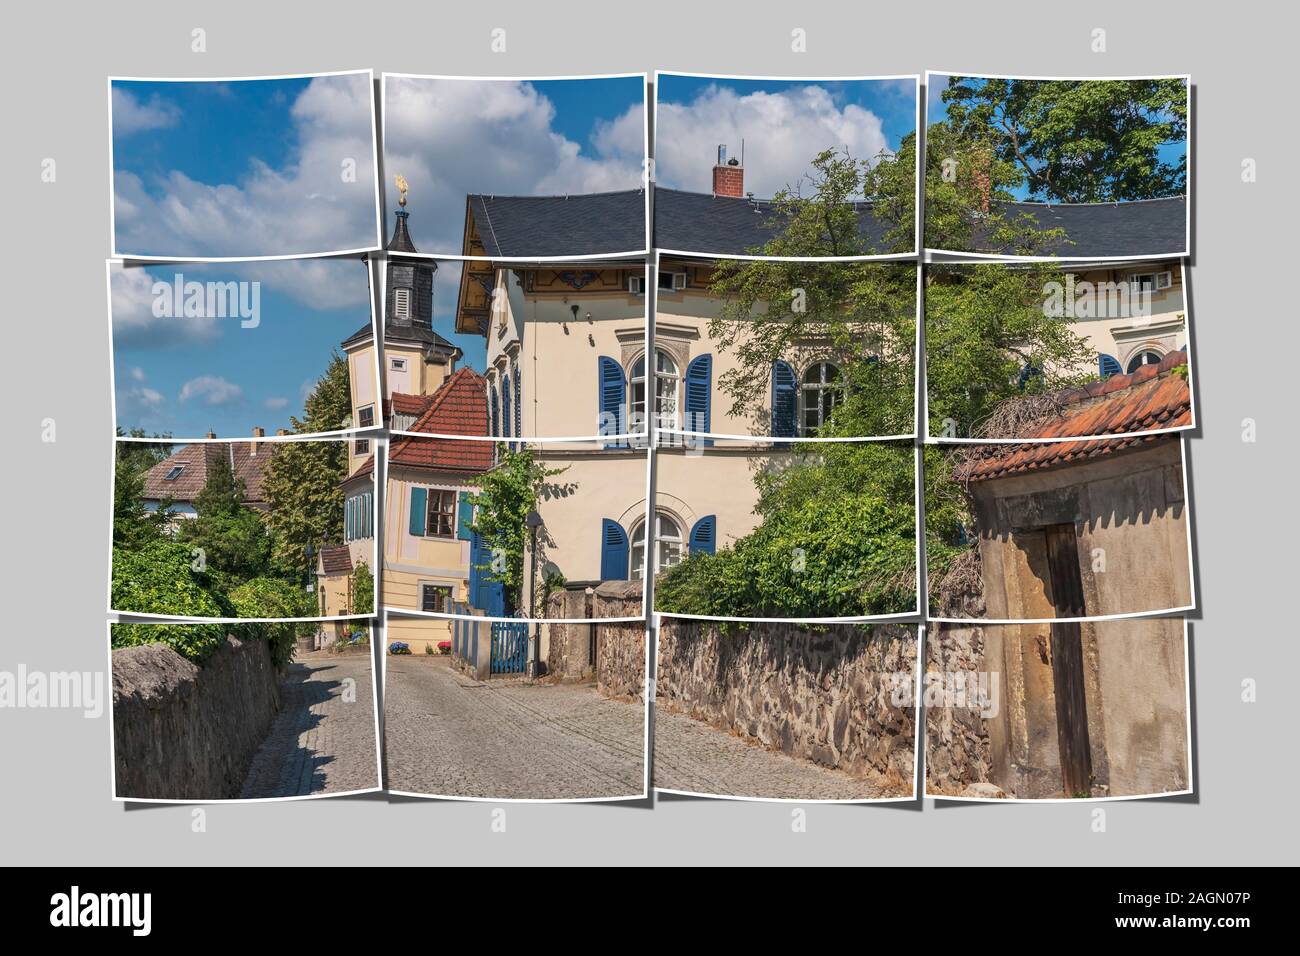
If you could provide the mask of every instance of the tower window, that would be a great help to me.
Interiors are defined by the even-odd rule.
[[[394,318],[405,319],[410,317],[410,290],[403,288],[394,289]]]

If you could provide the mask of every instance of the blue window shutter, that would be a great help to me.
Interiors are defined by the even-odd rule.
[[[472,536],[471,526],[473,521],[473,506],[470,502],[468,492],[462,491],[458,493],[457,537],[461,540],[470,540]]]
[[[365,532],[363,537],[370,538],[374,536],[373,521],[373,514],[374,504],[373,493],[367,492],[364,497],[364,506],[365,510],[364,519],[364,524]]]
[[[409,524],[409,533],[416,536],[425,536],[427,528],[426,520],[427,498],[427,492],[425,488],[418,487],[411,490],[411,506]]]
[[[797,381],[793,367],[783,360],[774,360],[772,370],[772,397],[771,401],[772,413],[772,437],[794,437],[796,432],[796,402],[797,396],[796,385]]]
[[[601,544],[601,580],[626,580],[628,576],[628,541],[626,533],[618,522],[606,518],[602,521]]]
[[[716,532],[717,522],[716,515],[709,515],[697,520],[690,531],[689,542],[689,553],[698,553],[714,554],[716,545]]]
[[[514,435],[517,437],[522,437],[522,395],[521,374],[517,364],[514,368]]]
[[[353,534],[352,518],[353,512],[351,497],[345,500],[345,517],[344,540],[348,541],[352,540]]]
[[[1122,368],[1118,360],[1112,356],[1102,353],[1098,353],[1099,374],[1103,377],[1108,377],[1114,375],[1122,374]]]
[[[490,386],[488,396],[490,423],[490,437],[497,437],[499,434],[499,411],[496,388]]]
[[[599,410],[599,435],[614,435],[624,431],[624,414],[623,410],[626,399],[626,382],[622,367],[618,361],[606,356],[599,356],[598,362]],[[619,448],[624,443],[620,441],[611,444]]]
[[[480,602],[481,579],[482,573],[478,566],[481,561],[481,536],[474,532],[470,532],[470,557],[468,577],[468,596],[470,605],[481,610],[483,609]]]
[[[502,385],[502,431],[499,437],[510,437],[511,433],[510,429],[511,421],[511,381],[508,375],[503,378]]]
[[[711,432],[711,384],[712,358],[711,354],[702,354],[691,360],[687,367],[685,378],[685,430],[697,432]],[[704,444],[712,444],[711,440],[705,439]]]

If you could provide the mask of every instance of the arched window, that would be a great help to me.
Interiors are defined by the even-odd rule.
[[[1132,373],[1138,370],[1141,366],[1152,364],[1157,364],[1162,360],[1163,356],[1159,353],[1152,350],[1143,350],[1134,355],[1129,362],[1126,371],[1128,373]]]
[[[657,349],[655,353],[654,394],[654,404],[652,410],[647,407],[647,385],[646,358],[643,354],[633,365],[631,380],[631,414],[639,429],[645,430],[650,421],[649,416],[652,412],[654,416],[653,423],[662,428],[678,428],[680,375],[677,363],[667,351]]]
[[[801,380],[801,431],[804,436],[815,437],[828,421],[834,408],[839,404],[842,398],[842,385],[839,379],[839,368],[830,362],[817,362],[808,367]]]
[[[682,561],[684,550],[684,540],[681,528],[670,515],[658,511],[655,516],[657,530],[655,548],[655,559],[653,571],[656,574]],[[635,579],[642,576],[645,566],[646,544],[646,522],[643,518],[634,528],[631,539],[630,562],[630,578]]]

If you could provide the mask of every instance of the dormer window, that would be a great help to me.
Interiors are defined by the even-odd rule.
[[[394,292],[394,318],[399,319],[410,319],[410,290],[405,288],[397,288],[393,290]]]
[[[186,466],[182,465],[176,465],[170,469],[168,473],[165,475],[164,480],[169,481],[173,481],[177,480],[184,470]]]

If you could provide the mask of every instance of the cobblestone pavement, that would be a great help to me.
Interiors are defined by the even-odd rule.
[[[282,708],[250,767],[240,798],[263,798],[372,789],[379,786],[376,753],[375,719],[370,656],[366,654],[337,655],[327,652],[300,653],[281,681]],[[345,689],[355,689],[355,700],[345,698]]]
[[[590,685],[531,683],[512,678],[494,678],[486,682],[473,681],[453,669],[446,658],[388,656],[385,687],[385,732],[390,789],[432,795],[532,799],[567,799],[642,795],[644,788],[644,704],[605,699]]]
[[[900,793],[875,782],[856,778],[842,771],[827,768],[763,748],[686,715],[655,709],[654,785],[659,788],[722,795],[810,800],[844,800],[910,796],[910,786]]]

